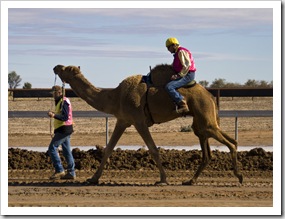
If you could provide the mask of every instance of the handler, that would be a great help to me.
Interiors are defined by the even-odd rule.
[[[72,110],[71,103],[69,99],[63,96],[62,88],[59,86],[52,86],[53,93],[52,91],[55,102],[55,112],[49,111],[48,114],[49,117],[54,118],[54,135],[49,145],[48,152],[51,158],[53,165],[55,169],[55,173],[49,178],[53,180],[58,179],[76,179],[75,169],[75,165],[73,156],[71,150],[70,137],[73,132],[73,125]],[[66,175],[62,165],[61,160],[58,153],[58,147],[62,144],[62,151],[67,163],[67,171]]]

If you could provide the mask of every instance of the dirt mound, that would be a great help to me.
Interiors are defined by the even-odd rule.
[[[157,168],[148,150],[143,149],[135,150],[123,150],[119,149],[114,150],[110,158],[107,168],[113,170],[153,170]],[[10,148],[8,155],[8,167],[10,170],[15,169],[53,169],[52,164],[49,156],[47,152],[38,152],[12,148]],[[189,151],[183,150],[167,150],[160,148],[159,149],[163,165],[168,170],[196,170],[201,161],[202,153],[200,150],[193,150]],[[240,170],[249,171],[256,171],[273,170],[273,152],[267,152],[260,148],[256,148],[249,151],[238,152],[238,161]],[[74,157],[77,170],[84,170],[97,169],[101,160],[103,152],[103,147],[97,145],[96,148],[85,151],[75,148],[72,152]],[[215,149],[212,153],[212,160],[206,170],[224,171],[231,170],[232,166],[229,152],[222,152]],[[60,150],[60,155],[65,166],[66,164]]]

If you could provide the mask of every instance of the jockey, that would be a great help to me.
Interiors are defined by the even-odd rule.
[[[170,96],[175,103],[177,107],[176,111],[178,112],[176,113],[185,113],[189,111],[186,100],[184,98],[177,90],[179,88],[184,86],[189,83],[193,80],[195,79],[195,73],[196,69],[193,56],[189,50],[185,48],[180,46],[178,40],[175,38],[168,38],[166,41],[166,46],[169,52],[173,54],[174,58],[172,65],[174,70],[177,74],[172,75],[171,80],[165,87]]]

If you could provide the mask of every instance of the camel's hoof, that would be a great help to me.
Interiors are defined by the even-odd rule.
[[[238,176],[238,178],[241,185],[243,182],[243,175],[242,174]]]
[[[190,181],[186,181],[182,182],[182,185],[194,185],[194,181],[192,180],[188,180]]]
[[[90,178],[86,180],[89,184],[98,185],[99,183],[99,181],[98,180],[93,178]]]
[[[158,181],[160,182],[155,182],[155,185],[158,186],[164,186],[168,185],[168,182],[164,182]]]

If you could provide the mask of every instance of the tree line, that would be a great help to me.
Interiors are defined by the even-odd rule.
[[[216,79],[210,84],[208,81],[204,80],[197,82],[200,84],[205,87],[214,88],[272,88],[273,86],[273,81],[269,82],[268,82],[264,80],[260,80],[248,79],[244,84],[228,82],[224,79],[218,78],[220,79]],[[8,73],[8,84],[10,89],[15,89],[21,85],[22,78],[14,71],[12,71]],[[25,82],[22,88],[25,89],[30,89],[32,88],[32,84],[28,82]]]
[[[218,78],[220,79],[216,79],[210,84],[208,81],[204,80],[198,82],[198,83],[205,87],[214,88],[272,88],[273,86],[273,81],[269,82],[268,82],[264,80],[260,80],[248,79],[244,84],[228,82],[224,79]]]

